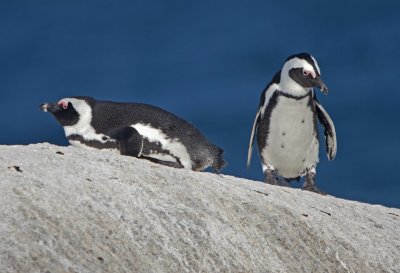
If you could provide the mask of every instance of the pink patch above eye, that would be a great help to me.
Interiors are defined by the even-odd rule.
[[[58,105],[62,107],[63,109],[67,109],[68,107],[68,102],[61,100],[58,102]]]
[[[314,72],[305,70],[303,70],[303,75],[308,76],[310,76],[311,75],[314,79],[315,77],[316,76]]]

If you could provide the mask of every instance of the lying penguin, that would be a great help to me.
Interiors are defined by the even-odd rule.
[[[56,103],[45,103],[40,106],[42,111],[52,113],[58,122],[63,126],[67,139],[71,145],[81,147],[89,147],[101,149],[118,149],[121,154],[146,159],[161,164],[178,168],[185,168],[197,171],[201,171],[211,166],[216,172],[220,171],[225,165],[223,157],[223,150],[211,143],[191,124],[171,113],[157,107],[146,104],[134,103],[122,103],[107,101],[98,101],[90,97],[76,96],[62,99]]]
[[[328,159],[333,161],[337,150],[337,144],[334,124],[326,111],[317,100],[313,87],[319,88],[325,95],[329,91],[321,79],[320,69],[315,58],[305,52],[289,57],[281,70],[276,73],[272,80],[267,86],[261,96],[260,102],[251,133],[247,164],[249,167],[254,139],[257,136],[258,149],[262,162],[262,168],[265,175],[265,182],[271,184],[280,184],[278,178],[282,177],[288,181],[306,176],[303,189],[319,193],[323,193],[317,188],[315,183],[316,167],[318,160],[319,142],[317,120],[318,118],[325,129],[326,147]]]

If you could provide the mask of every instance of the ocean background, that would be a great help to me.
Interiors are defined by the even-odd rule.
[[[51,115],[39,111],[38,105],[74,95],[88,95],[100,100],[149,103],[163,108],[195,124],[211,141],[224,149],[229,166],[222,171],[226,174],[261,181],[263,177],[258,153],[254,151],[251,169],[246,169],[247,150],[251,128],[262,90],[290,54],[308,51],[318,60],[324,81],[330,90],[328,97],[317,91],[319,100],[334,120],[338,137],[338,155],[332,163],[328,161],[322,144],[317,172],[317,181],[321,189],[337,197],[400,208],[400,90],[398,82],[400,75],[400,2],[396,1],[239,1],[235,0],[207,1],[40,1],[0,1],[0,144],[27,144],[41,142],[68,145],[63,130]]]

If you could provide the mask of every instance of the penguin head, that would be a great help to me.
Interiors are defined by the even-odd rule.
[[[328,93],[328,89],[321,79],[321,74],[320,69],[316,60],[314,57],[307,53],[300,53],[288,57],[281,71],[281,80],[280,84],[283,92],[288,93],[292,95],[302,95],[310,91],[314,87],[319,88],[325,95]]]
[[[68,97],[60,100],[56,103],[44,103],[40,105],[40,109],[44,112],[48,112],[52,113],[59,123],[63,126],[70,126],[75,125],[78,121],[83,120],[87,120],[90,124],[91,118],[91,114],[95,101],[92,97]]]

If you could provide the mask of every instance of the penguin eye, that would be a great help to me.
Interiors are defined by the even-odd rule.
[[[315,78],[316,76],[315,72],[313,71],[307,70],[303,70],[303,75],[306,77],[311,78]]]
[[[68,108],[69,103],[64,101],[61,101],[57,104],[60,106],[65,110]]]

